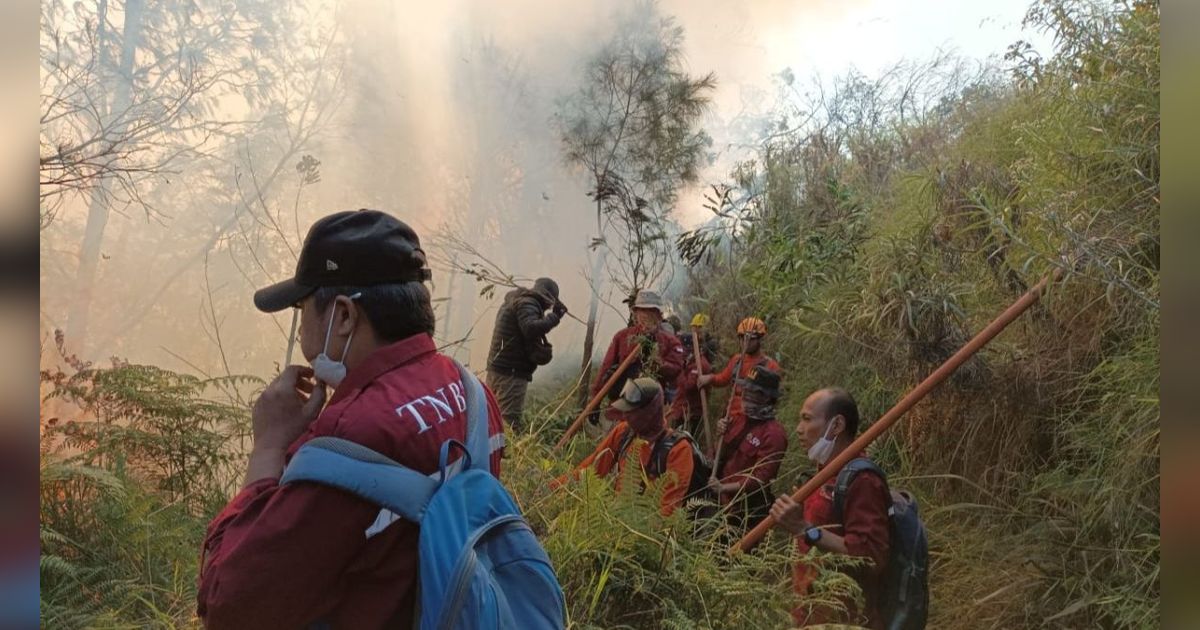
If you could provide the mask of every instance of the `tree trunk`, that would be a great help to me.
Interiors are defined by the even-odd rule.
[[[84,359],[90,359],[89,328],[90,310],[104,235],[110,210],[107,202],[110,180],[106,178],[98,182],[91,195],[84,237],[80,248],[78,269],[70,308],[68,312],[67,331]],[[143,0],[128,0],[125,5],[122,48],[112,105],[100,124],[109,124],[114,114],[122,117],[110,132],[113,137],[121,137],[127,130],[129,122],[127,111],[132,101],[133,66],[142,28]],[[101,25],[98,46],[106,46]],[[107,70],[102,63],[99,71],[104,79]],[[102,25],[107,15],[101,15]]]
[[[578,393],[578,404],[581,409],[588,403],[591,380],[592,357],[594,348],[596,323],[598,310],[600,289],[602,282],[601,274],[603,270],[607,249],[601,248],[593,263],[590,286],[592,290],[589,305],[581,368],[582,373],[581,384]]]

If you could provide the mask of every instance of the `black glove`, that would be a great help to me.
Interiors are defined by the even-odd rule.
[[[556,301],[552,309],[552,312],[561,319],[564,316],[568,313],[567,307],[561,302]]]

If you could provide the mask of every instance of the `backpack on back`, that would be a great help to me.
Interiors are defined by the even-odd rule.
[[[414,625],[421,630],[514,630],[563,629],[566,602],[550,561],[503,484],[490,473],[490,447],[486,395],[479,381],[459,364],[467,402],[466,446],[454,439],[441,444],[438,478],[416,472],[362,445],[335,437],[317,437],[303,445],[288,464],[280,483],[307,481],[339,488],[370,501],[420,525],[418,618]],[[449,457],[454,447],[463,451],[462,457],[450,464]]]
[[[712,473],[712,465],[696,444],[695,440],[687,431],[676,430],[657,442],[652,451],[646,470],[647,477],[658,478],[667,471],[667,460],[670,452],[680,440],[686,440],[691,448],[693,463],[693,471],[685,497],[685,504],[688,499],[698,498],[711,500],[715,499],[708,490],[708,479]],[[616,461],[622,460],[634,437],[633,429],[627,429],[619,445],[616,455]]]
[[[839,522],[843,522],[845,498],[850,485],[857,474],[863,472],[877,475],[884,483],[890,502],[888,513],[890,538],[888,564],[884,578],[884,592],[881,602],[886,628],[890,630],[920,630],[925,628],[929,605],[928,582],[928,545],[925,527],[919,516],[917,503],[908,492],[888,490],[886,474],[868,458],[856,458],[845,465],[838,475],[834,492],[834,512]]]

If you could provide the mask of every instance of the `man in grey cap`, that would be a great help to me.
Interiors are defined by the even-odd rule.
[[[487,378],[488,384],[497,397],[504,419],[509,426],[516,429],[521,427],[524,402],[528,385],[536,368],[549,362],[552,357],[552,347],[545,335],[559,324],[567,309],[559,299],[559,287],[553,279],[544,277],[536,280],[532,289],[517,288],[507,293],[496,317],[489,353]]]
[[[706,477],[709,470],[689,434],[666,427],[663,411],[663,390],[656,380],[644,377],[628,380],[610,409],[620,420],[594,450],[571,472],[556,479],[550,486],[556,488],[579,476],[584,469],[592,468],[598,477],[607,477],[616,471],[615,487],[619,489],[623,471],[630,458],[635,457],[646,480],[663,484],[660,508],[662,514],[668,515],[685,503],[686,499],[706,493]]]
[[[634,324],[619,331],[614,335],[600,366],[597,377],[591,386],[591,396],[595,396],[606,381],[631,352],[639,352],[639,357],[618,380],[610,391],[610,397],[615,398],[627,379],[645,376],[655,379],[665,391],[668,384],[672,384],[682,369],[685,353],[677,337],[663,329],[662,300],[656,292],[647,290],[638,291],[632,307]],[[600,419],[597,411],[590,420],[596,425]]]

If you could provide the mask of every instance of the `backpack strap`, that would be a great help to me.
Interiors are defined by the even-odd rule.
[[[280,480],[280,485],[300,481],[314,482],[337,488],[374,503],[413,522],[420,522],[430,498],[442,482],[412,470],[369,448],[351,441],[331,436],[322,436],[305,443],[290,460]],[[455,362],[464,387],[467,408],[466,451],[470,467],[490,471],[490,443],[487,400],[481,383],[470,371]],[[446,475],[449,446],[458,442],[449,440],[441,446],[440,459],[442,481]]]
[[[482,385],[472,373],[456,361],[455,365],[459,371],[465,392],[467,412],[466,443],[466,449],[469,455],[472,468],[490,471],[491,454],[488,416],[489,412],[486,396]]]
[[[885,473],[870,459],[863,457],[859,457],[852,460],[844,466],[838,474],[833,495],[834,511],[837,521],[842,522],[844,514],[844,506],[849,487],[858,473],[865,471],[875,474],[883,480],[885,485],[885,495],[891,496],[887,489],[887,478]]]
[[[664,474],[667,468],[667,460],[670,452],[680,440],[685,438],[678,432],[672,432],[666,435],[655,444],[651,455],[650,464],[652,468],[648,473],[652,472],[656,478]]]
[[[331,436],[321,436],[308,441],[293,456],[280,480],[281,485],[299,481],[315,482],[340,489],[381,506],[411,521],[420,523],[426,506],[439,485],[438,481],[410,469],[371,449],[351,441]]]
[[[614,465],[619,466],[634,438],[634,433],[631,427],[630,428],[627,423],[626,429],[622,436],[617,449],[614,455]]]

